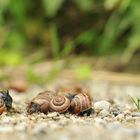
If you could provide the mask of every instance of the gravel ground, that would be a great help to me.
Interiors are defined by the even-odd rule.
[[[13,107],[18,111],[14,113],[4,112],[0,117],[0,139],[5,140],[9,140],[9,139],[13,140],[18,139],[23,140],[28,139],[32,140],[33,139],[40,139],[44,140],[48,139],[53,140],[57,139],[58,140],[81,140],[90,139],[103,140],[101,139],[107,140],[111,139],[116,140],[122,140],[126,139],[129,140],[133,140],[140,139],[140,113],[135,109],[134,105],[128,96],[130,95],[134,97],[140,96],[140,85],[124,84],[118,84],[107,81],[92,80],[84,82],[88,87],[90,92],[93,97],[93,108],[96,112],[90,116],[83,116],[83,117],[75,115],[69,114],[59,114],[55,112],[54,113],[50,113],[46,115],[42,113],[36,113],[29,116],[26,112],[27,103],[39,92],[49,88],[50,89],[57,84],[57,79],[56,82],[50,85],[47,85],[43,87],[35,85],[31,87],[24,93],[19,94],[12,90],[10,92],[14,100]],[[69,83],[62,79],[60,81],[68,84]]]

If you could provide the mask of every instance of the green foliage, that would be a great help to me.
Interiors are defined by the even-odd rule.
[[[21,63],[22,62],[22,58],[21,54],[17,53],[13,51],[14,52],[9,52],[6,50],[1,50],[0,53],[0,65],[8,65],[15,66]]]
[[[131,99],[138,111],[140,111],[140,99],[137,97],[135,100],[134,98],[130,96]]]
[[[93,5],[93,2],[96,0],[85,0],[87,1],[83,0],[76,0],[74,1],[78,4],[76,5],[82,9],[80,10],[87,11],[91,10],[91,9]]]
[[[13,15],[16,20],[16,23],[14,24],[22,25],[23,27],[26,21],[26,6],[27,2],[25,2],[22,0],[10,0],[12,1],[9,0],[9,2],[11,6],[9,6],[11,14]]]
[[[56,15],[58,11],[61,7],[64,1],[65,0],[52,0],[54,1],[50,0],[43,0],[43,3],[46,13],[47,16],[52,17],[56,16]]]
[[[68,41],[66,42],[64,47],[63,50],[62,50],[60,55],[62,56],[60,57],[65,57],[69,55],[70,53],[71,51],[72,53],[72,49],[73,50],[75,46],[74,41],[70,40],[72,41]]]
[[[6,45],[10,47],[8,48],[11,49],[13,51],[21,51],[24,45],[25,45],[22,34],[19,34],[18,32],[12,31],[14,32],[10,33],[9,37],[7,37],[7,40]]]
[[[92,74],[92,70],[90,66],[91,65],[85,64],[81,65],[78,65],[76,69],[75,70],[75,74],[78,79],[83,80],[90,79]]]
[[[57,32],[57,28],[55,24],[54,24],[50,26],[50,36],[52,45],[52,49],[53,57],[55,58],[59,58],[59,48],[60,48],[59,44],[59,40]]]
[[[89,55],[101,55],[120,54],[123,62],[128,63],[134,55],[136,51],[140,50],[140,38],[139,40],[140,32],[140,0],[101,0],[103,1],[95,0],[43,0],[39,1],[17,0],[0,0],[0,39],[1,37],[0,46],[0,50],[2,57],[0,60],[0,64],[18,64],[23,58],[24,54],[30,55],[34,51],[43,50],[42,52],[46,54],[46,57],[52,57],[56,59],[67,56],[78,51],[78,52],[83,53]],[[7,58],[7,56],[13,57],[9,61]]]

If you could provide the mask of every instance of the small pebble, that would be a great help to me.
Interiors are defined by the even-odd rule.
[[[131,115],[131,111],[127,110],[123,112],[125,116],[126,115]]]
[[[108,122],[113,122],[114,121],[112,117],[107,117],[109,116],[105,117],[104,116],[104,120]]]
[[[59,113],[55,112],[51,112],[53,113],[48,113],[47,116],[49,118],[51,118],[59,116]]]
[[[122,121],[124,120],[124,114],[120,114],[115,117],[117,119],[115,120]]]
[[[101,116],[105,117],[109,115],[110,114],[107,110],[103,109],[104,110],[100,111],[99,116]]]
[[[140,112],[133,112],[132,115],[132,117],[140,117]]]
[[[126,121],[132,122],[136,120],[134,117],[131,116],[127,116],[125,117]]]
[[[99,111],[104,110],[109,111],[111,104],[109,102],[102,100],[103,101],[99,101],[95,103],[94,104],[94,108],[96,112],[101,112]]]
[[[12,124],[10,123],[15,124],[16,122],[15,118],[14,118],[10,116],[5,116],[2,120],[3,123],[6,124]]]

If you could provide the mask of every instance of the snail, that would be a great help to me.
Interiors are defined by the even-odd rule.
[[[80,94],[75,95],[73,99],[72,98],[71,103],[69,111],[72,113],[78,114],[82,115],[87,114],[88,117],[92,112],[93,111],[91,107],[92,107],[91,99],[87,94],[83,93],[78,93]]]
[[[52,112],[56,112],[63,113],[67,112],[70,106],[70,100],[65,96],[60,96],[58,95],[56,96],[50,101],[49,106],[49,111]]]
[[[3,99],[0,98],[0,116],[6,109],[6,107]]]
[[[56,112],[63,113],[70,112],[70,113],[82,115],[87,114],[88,116],[93,112],[92,107],[91,98],[88,93],[87,90],[78,87],[78,88],[67,90],[62,91],[64,92],[56,91],[58,92],[50,91],[48,90],[40,93],[34,98],[32,100],[29,104],[27,108],[27,112],[30,114],[31,114],[35,112],[41,112],[45,113],[52,112]]]
[[[49,110],[49,103],[52,98],[56,95],[56,92],[48,90],[40,93],[34,98],[33,99],[29,104],[27,107],[27,111],[30,115],[31,114],[35,112],[40,112],[47,113]]]
[[[12,108],[12,104],[13,100],[11,96],[10,95],[8,90],[2,90],[4,91],[0,91],[0,99],[3,100],[4,103],[7,110],[10,110]]]

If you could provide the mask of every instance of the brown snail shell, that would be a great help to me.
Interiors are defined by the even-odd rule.
[[[37,95],[30,103],[27,108],[27,112],[31,114],[35,112],[41,111],[39,112],[47,113],[49,109],[49,103],[52,98],[54,98],[55,95],[56,97],[56,92],[47,90],[47,91],[42,92]]]
[[[78,94],[72,99],[70,107],[70,112],[79,114],[80,113],[85,111],[91,108],[92,104],[91,106],[91,99],[87,94],[83,93],[80,93]]]
[[[59,95],[55,96],[50,102],[49,105],[49,109],[51,112],[55,112],[64,113],[69,109],[70,105],[70,101],[67,97],[63,96],[60,96]]]
[[[0,99],[0,116],[6,109],[6,107],[3,99]]]

